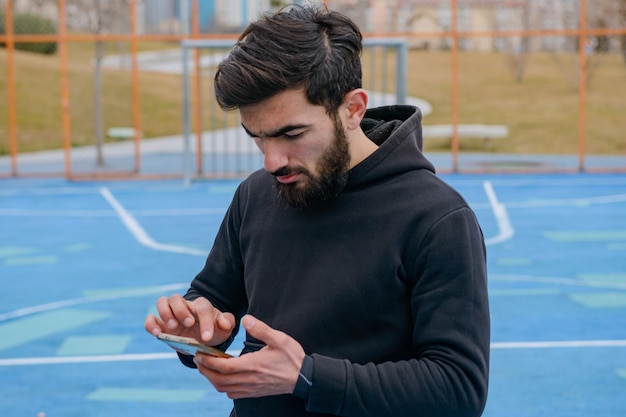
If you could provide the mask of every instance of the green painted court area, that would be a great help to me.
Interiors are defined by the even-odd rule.
[[[177,181],[109,182],[68,182],[64,180],[18,179],[0,181],[0,417],[33,417],[43,412],[48,417],[172,417],[229,416],[230,400],[215,391],[201,375],[180,365],[174,352],[143,331],[144,316],[155,311],[156,298],[183,291],[202,265],[238,182],[233,180],[193,182],[189,188]],[[488,417],[625,417],[626,411],[626,175],[584,174],[560,175],[443,175],[444,179],[463,194],[478,215],[487,243],[492,329],[490,397],[484,415]],[[236,355],[241,346],[241,334],[230,351]]]
[[[173,403],[198,402],[206,393],[206,391],[198,390],[194,390],[172,389],[168,390],[164,389],[140,389],[118,388],[102,388],[91,393],[87,396],[87,400],[91,401],[130,402],[154,402]]]
[[[0,324],[0,351],[37,342],[50,336],[70,331],[73,329],[94,325],[95,323],[111,316],[112,312],[81,310],[60,309],[31,315],[22,318],[10,320]]]

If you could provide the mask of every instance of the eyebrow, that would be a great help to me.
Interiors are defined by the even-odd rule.
[[[288,125],[280,128],[274,131],[268,132],[264,134],[255,134],[248,130],[245,125],[241,124],[241,125],[247,134],[252,137],[261,137],[276,138],[282,136],[288,132],[299,129],[308,128],[312,125],[304,124],[298,124]]]

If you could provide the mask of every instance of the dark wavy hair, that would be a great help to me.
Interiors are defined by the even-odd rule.
[[[361,54],[362,50],[362,35],[358,27],[346,16],[337,12],[330,11],[324,7],[293,5],[273,14],[267,14],[246,28],[227,57],[218,67],[214,82],[216,98],[222,110],[230,110],[260,102],[284,90],[303,88],[310,103],[324,106],[328,114],[335,114],[341,104],[346,93],[362,86]]]

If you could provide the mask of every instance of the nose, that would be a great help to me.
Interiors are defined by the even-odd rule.
[[[276,139],[264,139],[260,147],[264,157],[264,169],[269,172],[274,172],[288,165],[288,156],[286,146],[287,145]]]

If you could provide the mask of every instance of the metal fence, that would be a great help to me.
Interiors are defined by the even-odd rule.
[[[136,0],[0,0],[0,135],[0,177],[63,176],[71,179],[94,178],[241,176],[260,165],[257,152],[238,138],[236,114],[224,114],[213,104],[210,81],[216,62],[248,22],[270,7],[269,0],[214,1]],[[364,32],[367,46],[363,57],[365,85],[374,98],[372,105],[406,100],[421,107],[424,114],[425,151],[440,171],[467,172],[565,172],[626,171],[626,119],[622,116],[626,103],[626,0],[499,1],[495,0],[328,0],[323,3],[354,18]],[[402,49],[374,46],[378,39],[394,40]],[[194,48],[198,44],[220,44],[219,48]],[[215,140],[215,132],[227,132]]]

